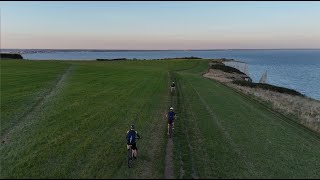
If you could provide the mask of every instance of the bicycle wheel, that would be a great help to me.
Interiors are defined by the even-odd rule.
[[[130,146],[130,149],[128,151],[128,167],[131,168],[132,166],[133,157],[132,156],[133,151],[132,150]]]

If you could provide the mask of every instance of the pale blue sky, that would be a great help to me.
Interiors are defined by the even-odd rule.
[[[55,48],[62,49],[66,48],[75,49],[81,48],[90,49],[198,49],[279,48],[320,48],[320,2],[285,2],[236,2],[209,2],[205,1],[201,2],[169,2],[136,2],[103,2],[99,1],[95,2],[58,2],[52,2],[0,2],[1,14],[1,48]]]

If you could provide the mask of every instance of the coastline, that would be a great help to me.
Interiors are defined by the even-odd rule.
[[[234,57],[226,58],[221,58],[222,56],[218,58],[223,60],[236,62],[242,66],[243,64],[247,64],[246,71],[242,71],[248,74],[257,83],[262,72],[263,71],[267,70],[270,75],[270,81],[272,85],[293,89],[306,95],[316,100],[320,100],[320,94],[315,90],[319,88],[319,83],[313,78],[316,76],[316,72],[320,70],[320,67],[317,62],[314,62],[314,58],[310,57],[311,58],[310,62],[303,64],[299,61],[297,65],[295,60],[292,64],[288,61],[284,64],[277,60],[280,64],[278,65],[286,65],[278,68],[276,63],[270,59],[257,60],[253,60],[249,58],[238,58]],[[200,57],[203,59],[218,59],[211,57],[202,57],[201,55],[202,53],[195,55],[196,54],[183,53],[179,55],[175,58],[163,58],[167,55],[161,53],[160,58],[155,56],[152,58],[145,58],[153,55],[140,52],[141,53],[128,54],[121,52],[113,54],[104,53],[102,54],[99,53],[95,55],[85,53],[85,56],[76,53],[68,54],[63,59],[64,53],[54,54],[53,51],[53,55],[49,54],[45,54],[41,55],[36,58],[35,56],[29,57],[26,55],[22,54],[23,60],[32,61],[70,61],[75,62],[88,61],[86,62],[99,60],[102,61],[106,61],[113,60],[111,61],[128,60],[154,60],[179,59],[183,58],[184,59],[192,57]],[[310,70],[310,73],[303,73],[307,70]],[[172,53],[168,52],[168,56]],[[80,59],[77,57],[81,55]],[[263,57],[263,53],[261,56]]]
[[[210,64],[209,62],[210,67],[207,72],[203,74],[204,77],[216,80],[233,89],[244,94],[248,95],[261,102],[269,106],[273,109],[287,116],[301,124],[316,132],[320,132],[320,101],[307,96],[299,95],[301,93],[296,93],[295,94],[295,90],[290,89],[266,84],[272,88],[267,89],[260,86],[254,87],[250,87],[242,85],[247,83],[246,78],[252,84],[260,84],[258,83],[252,83],[251,77],[241,72],[237,69],[223,64],[223,62],[229,61],[244,63],[244,62],[232,59],[221,58],[223,59],[203,59],[205,60],[211,60]],[[147,59],[134,59],[118,58],[116,59],[87,60],[92,62],[103,61],[128,61],[139,60],[143,61]],[[225,69],[215,69],[211,67],[215,64],[222,64],[227,67],[234,70],[230,72],[224,72]],[[156,59],[159,60],[167,60],[171,59],[175,60],[184,59],[202,59],[197,57],[184,57],[180,58],[170,58]],[[289,94],[273,91],[279,89],[285,89],[285,92],[294,92],[294,93]],[[80,62],[84,60],[63,60],[66,61]],[[19,59],[7,59],[10,60],[29,60],[25,59]],[[58,61],[56,60],[44,60],[47,61]],[[31,61],[37,61],[36,59]],[[6,59],[0,58],[4,60]]]
[[[234,83],[234,79],[242,79],[241,74],[235,73],[237,72],[229,73],[218,69],[214,69],[210,66],[207,72],[203,74],[203,77],[216,80],[217,81],[241,93],[245,94],[279,112],[287,116],[302,125],[316,132],[320,133],[320,101],[306,96],[295,95],[284,93],[277,92],[273,90],[260,88],[261,87],[252,87],[244,86]],[[221,63],[221,60],[214,60],[210,63]]]

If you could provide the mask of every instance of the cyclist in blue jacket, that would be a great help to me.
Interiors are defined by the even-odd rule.
[[[176,117],[176,115],[174,111],[173,112],[173,107],[170,107],[170,111],[169,111],[167,115],[166,113],[166,117],[168,118],[168,133],[167,133],[169,136],[169,129],[171,123],[172,125],[172,129],[174,129],[174,121]]]
[[[138,154],[138,150],[136,144],[136,138],[141,138],[137,131],[135,131],[135,125],[131,125],[129,132],[128,130],[126,136],[127,143],[127,147],[128,151],[131,145],[134,155],[133,159],[134,158],[136,159]]]

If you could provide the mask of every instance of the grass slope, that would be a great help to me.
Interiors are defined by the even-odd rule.
[[[320,173],[319,169],[320,165],[320,140],[319,136],[295,123],[293,123],[275,113],[268,111],[265,107],[249,98],[240,95],[226,86],[212,80],[206,79],[200,76],[201,71],[195,72],[194,70],[180,72],[176,74],[178,81],[179,89],[179,109],[181,116],[176,122],[176,134],[180,134],[176,138],[175,148],[176,166],[176,178],[190,178],[194,177],[207,178],[315,178],[320,177]]]
[[[162,117],[169,105],[169,76],[168,72],[181,68],[189,68],[195,65],[195,61],[164,61],[160,62],[152,61],[90,62],[79,62],[67,61],[59,63],[45,62],[6,61],[1,60],[2,78],[1,84],[2,90],[1,123],[5,126],[8,121],[18,121],[2,115],[8,111],[14,113],[17,105],[31,108],[27,113],[26,118],[22,118],[18,128],[8,128],[11,133],[7,136],[10,141],[1,144],[1,178],[162,178],[164,170],[164,161],[166,141],[166,120]],[[133,169],[127,169],[125,135],[131,123],[135,123],[138,131],[144,137],[138,144],[140,155],[139,160]],[[10,100],[7,95],[16,91],[18,84],[26,89],[19,90],[24,94],[36,93],[26,101],[24,97],[16,93],[14,97],[20,100],[6,111],[2,110]],[[52,82],[65,72],[66,67],[72,67],[57,88]],[[40,91],[47,88],[57,93],[37,94],[36,90]],[[20,77],[29,83],[16,82]],[[41,96],[39,104],[31,103],[37,101]],[[12,87],[8,80],[17,85]],[[40,84],[38,89],[32,89]],[[20,63],[30,63],[25,65]],[[7,73],[14,70],[15,72]]]
[[[320,178],[320,139],[318,135],[269,110],[249,97],[244,96],[219,83],[201,76],[201,72],[208,68],[208,60],[188,60],[88,62],[66,61],[12,61],[1,60],[1,139],[5,136],[7,141],[1,144],[0,150],[1,170],[0,178],[164,178],[166,148],[167,138],[166,134],[167,122],[164,116],[172,102],[169,93],[169,85],[171,80],[177,81],[177,92],[172,99],[178,118],[175,122],[175,131],[173,139],[174,149],[174,173],[177,178]],[[136,123],[137,131],[144,137],[138,142],[139,159],[131,170],[127,168],[126,156],[125,133],[131,123]]]

